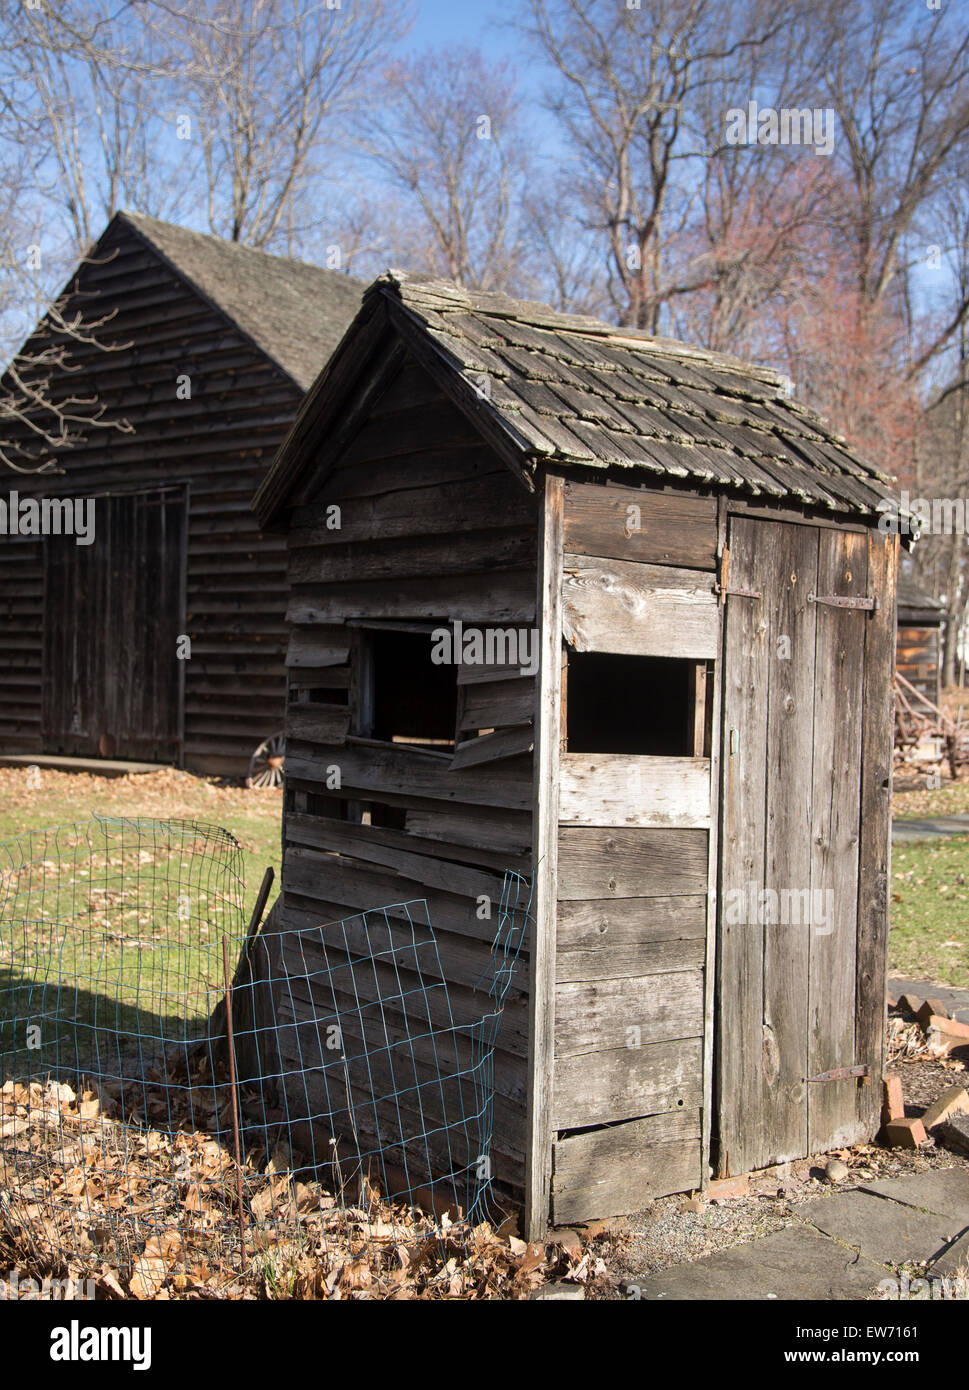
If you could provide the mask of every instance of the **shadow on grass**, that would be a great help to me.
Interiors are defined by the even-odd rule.
[[[8,968],[0,968],[0,1080],[51,1077],[64,1081],[82,1076],[138,1082],[164,1063],[164,1058],[190,1046],[204,1036],[210,1009],[201,1002],[193,1012],[184,1011],[184,993],[171,999],[171,1008],[157,997],[149,1003],[131,1002],[72,983],[49,983]]]

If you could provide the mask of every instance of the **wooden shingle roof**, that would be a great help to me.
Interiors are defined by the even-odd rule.
[[[361,311],[340,349],[315,386],[254,503],[263,522],[273,515],[306,465],[306,446],[319,443],[341,375],[340,359],[351,352],[352,341],[381,310],[442,387],[490,439],[528,471],[547,464],[578,471],[620,469],[662,481],[675,479],[875,520],[879,502],[893,497],[890,478],[852,452],[817,414],[792,397],[790,383],[777,372],[677,342],[496,293],[469,291],[449,282],[389,270],[366,290]]]
[[[116,219],[129,225],[205,298],[228,317],[305,391],[316,379],[360,307],[364,284],[355,277],[234,243],[143,215],[124,211]]]

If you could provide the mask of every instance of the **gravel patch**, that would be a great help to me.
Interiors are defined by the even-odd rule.
[[[848,1168],[848,1176],[833,1185],[824,1178],[824,1166],[834,1154],[819,1155],[752,1175],[748,1197],[716,1199],[697,1211],[689,1209],[690,1196],[682,1194],[657,1199],[641,1212],[606,1223],[601,1231],[593,1222],[591,1248],[605,1262],[607,1274],[586,1296],[619,1299],[626,1297],[624,1289],[650,1275],[800,1224],[810,1224],[793,1213],[793,1207],[818,1202],[880,1179],[910,1176],[933,1169],[969,1166],[969,1162],[930,1139],[917,1151],[884,1148],[875,1144],[835,1152]],[[963,1064],[919,1058],[892,1063],[887,1072],[902,1076],[907,1114],[919,1114],[941,1091],[968,1078]]]

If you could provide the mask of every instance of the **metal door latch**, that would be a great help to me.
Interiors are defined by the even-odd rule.
[[[871,1069],[868,1064],[843,1067],[835,1069],[807,1078],[808,1082],[826,1082],[854,1078],[859,1078],[864,1085],[871,1085]]]
[[[877,597],[855,596],[821,596],[812,592],[808,594],[807,601],[846,609],[854,609],[872,611],[876,611],[881,607]]]

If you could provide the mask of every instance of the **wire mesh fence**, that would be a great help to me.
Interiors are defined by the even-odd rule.
[[[246,926],[241,848],[228,832],[202,823],[108,818],[25,837],[0,847],[0,1256],[105,1275],[136,1296],[223,1290],[254,1273],[268,1285],[313,1276],[329,1296],[357,1287],[378,1294],[406,1280],[439,1280],[454,1293],[498,1216],[491,1162],[495,1040],[530,915],[530,883],[512,873],[505,877],[491,962],[467,1017],[455,1013],[425,902],[393,904],[319,927],[286,929],[276,909]]]

